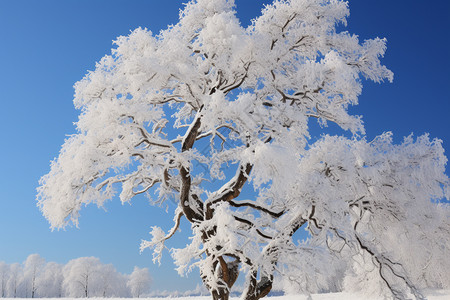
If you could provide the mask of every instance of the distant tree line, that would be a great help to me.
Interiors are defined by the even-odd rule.
[[[117,271],[112,264],[103,264],[97,257],[83,257],[71,260],[65,265],[60,264],[53,262],[46,262],[39,254],[32,254],[27,258],[23,264],[15,263],[10,265],[0,260],[0,297],[20,298],[71,297],[139,297],[149,292],[151,282],[151,278],[147,268],[143,268],[135,267],[131,274],[123,274]]]

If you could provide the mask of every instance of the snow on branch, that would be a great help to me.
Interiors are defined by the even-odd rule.
[[[149,233],[153,236],[151,241],[142,240],[140,247],[141,252],[148,248],[153,249],[153,262],[157,262],[161,265],[162,252],[165,248],[164,244],[166,240],[170,239],[177,231],[179,229],[181,217],[183,216],[183,211],[178,210],[175,216],[174,220],[175,224],[166,235],[159,227],[152,227],[152,231]]]

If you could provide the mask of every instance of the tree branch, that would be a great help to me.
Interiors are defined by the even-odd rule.
[[[169,239],[175,234],[179,227],[181,218],[183,215],[184,214],[183,211],[179,211],[177,215],[176,216],[175,220],[176,220],[174,225],[167,235],[166,235],[162,241],[165,241]]]
[[[250,207],[252,208],[263,212],[266,213],[275,218],[278,218],[283,215],[285,211],[284,210],[277,213],[272,211],[267,208],[261,206],[251,202],[235,202],[229,199],[228,204],[229,202],[231,206],[236,207]]]
[[[380,276],[383,281],[396,299],[407,299],[403,297],[403,292],[395,287],[389,280],[385,275],[383,271],[385,268],[389,269],[392,274],[396,277],[402,280],[418,300],[419,299],[423,300],[426,299],[418,290],[410,280],[404,275],[400,274],[394,269],[393,265],[399,265],[403,270],[403,266],[401,264],[393,262],[382,254],[378,254],[372,249],[368,245],[364,244],[362,240],[357,232],[355,232],[355,236],[357,242],[361,249],[365,251],[370,254],[373,259],[378,263],[379,273]],[[355,231],[357,226],[359,222],[356,222],[355,227]]]
[[[181,184],[180,195],[180,204],[183,210],[186,217],[191,223],[196,222],[203,220],[203,216],[190,207],[190,196],[191,180],[190,171],[188,167],[182,166],[180,169]],[[201,124],[201,114],[202,106],[198,112],[193,122],[187,131],[183,139],[182,144],[182,152],[190,150],[193,146],[199,133],[199,129]]]
[[[209,200],[208,203],[209,206],[216,203],[223,201],[230,201],[238,197],[241,191],[243,186],[247,180],[253,166],[252,164],[246,162],[245,166],[241,164],[236,174],[231,180],[223,185],[219,190],[219,194],[214,197],[214,198]]]
[[[256,232],[261,236],[264,238],[272,240],[274,238],[263,233],[260,229],[256,228],[256,225],[252,222],[246,219],[235,216],[232,217],[236,218],[234,219],[245,224],[251,227],[255,228]]]

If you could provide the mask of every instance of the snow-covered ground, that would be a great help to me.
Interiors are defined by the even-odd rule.
[[[370,298],[360,295],[351,294],[345,293],[331,293],[327,294],[315,294],[310,297],[314,300],[350,300],[373,299],[377,298]],[[424,292],[428,300],[450,300],[450,290],[436,290]],[[208,296],[196,296],[191,297],[166,297],[138,298],[141,300],[162,300],[160,299],[169,300],[209,300],[212,298]],[[306,300],[309,298],[304,295],[292,295],[288,296],[279,296],[269,297],[263,298],[269,300]],[[81,298],[60,298],[63,300],[78,300]],[[124,300],[124,298],[107,298],[107,300]],[[106,299],[104,298],[88,298],[94,300]],[[9,299],[20,300],[22,299],[16,298],[11,298]],[[237,300],[240,298],[230,298],[233,300]],[[4,298],[2,299],[8,300],[8,298]],[[56,298],[52,298],[50,299],[56,300]],[[29,300],[28,298],[25,299]]]
[[[352,300],[371,299],[375,300],[378,298],[370,298],[360,295],[345,293],[330,293],[328,294],[317,294],[311,295],[311,300]],[[433,291],[426,291],[425,294],[428,300],[450,300],[450,290],[437,290]],[[308,300],[308,296],[302,295],[292,295],[288,296],[281,296],[267,297],[262,299],[273,300]],[[161,298],[145,298],[145,300],[162,300],[160,299],[169,300],[211,300],[211,297],[207,296],[201,296],[197,297]],[[233,300],[239,300],[239,298],[230,298]]]
[[[375,300],[378,298],[370,298],[360,295],[344,293],[330,293],[328,294],[317,294],[311,295],[311,300],[352,300],[371,299]],[[428,300],[450,300],[450,290],[438,290],[436,291],[430,291],[424,292]],[[262,299],[273,300],[307,300],[309,296],[301,295],[292,295],[288,296],[281,296],[267,297]],[[200,297],[190,297],[168,298],[145,298],[145,300],[162,300],[160,299],[169,300],[211,300],[211,297],[207,296],[202,296]],[[237,300],[240,298],[230,298],[233,300]]]

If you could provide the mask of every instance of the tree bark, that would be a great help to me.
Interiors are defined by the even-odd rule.
[[[248,300],[258,300],[268,295],[272,288],[273,279],[271,275],[270,278],[266,276],[262,276],[260,280],[258,282],[257,277],[257,271],[254,271],[251,276],[249,285],[246,291],[243,299]]]
[[[214,291],[212,292],[213,300],[229,300],[229,294],[228,290],[224,288],[220,288],[218,291]]]

